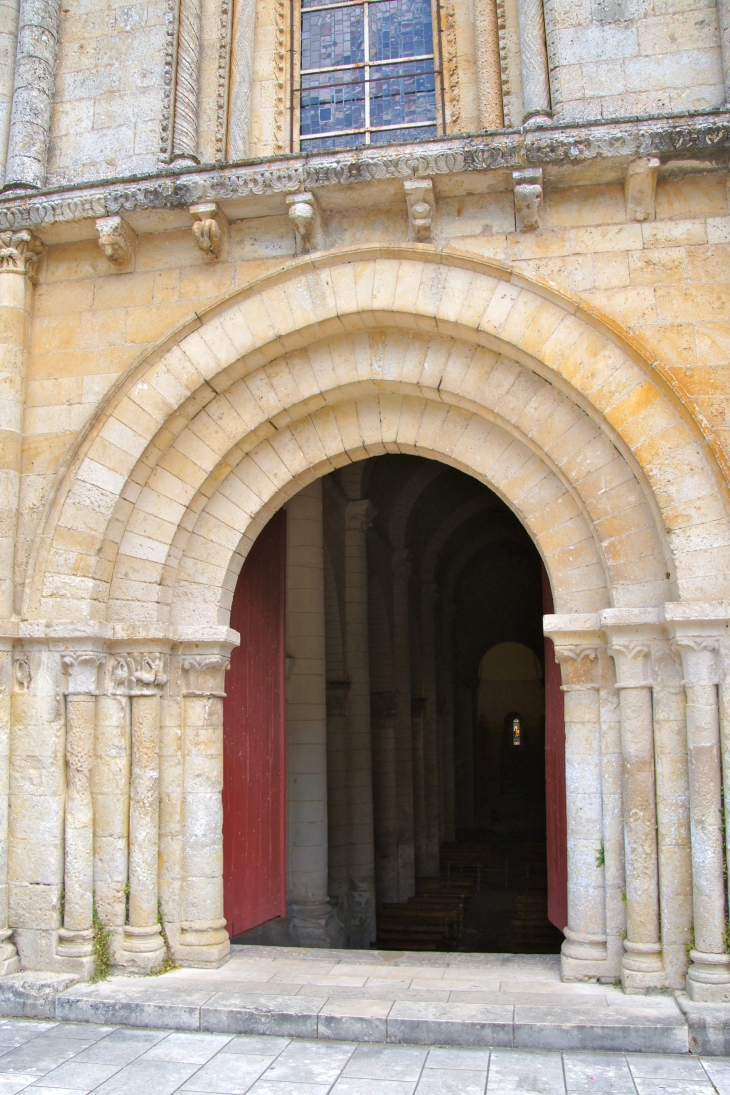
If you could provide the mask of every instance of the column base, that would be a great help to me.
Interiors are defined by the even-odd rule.
[[[0,976],[4,976],[9,974],[18,972],[21,967],[20,960],[15,945],[12,940],[12,929],[6,929],[0,932]]]
[[[692,1001],[720,1003],[730,1002],[730,954],[714,954],[691,950],[690,955],[690,965],[686,980],[686,991]]]
[[[175,950],[175,959],[180,966],[191,967],[218,968],[230,958],[230,940],[227,933],[225,919],[210,921],[181,923],[178,938],[178,944]]]
[[[291,918],[291,933],[298,946],[316,948],[336,948],[343,947],[345,943],[345,933],[337,915],[332,909],[329,902],[317,903],[308,904],[299,903],[291,905],[289,911]]]
[[[566,981],[589,982],[607,978],[607,936],[578,932],[566,927],[564,931],[565,939],[561,949],[561,980]]]
[[[93,928],[83,929],[71,929],[59,928],[58,933],[58,942],[57,953],[59,957],[83,958],[91,956],[93,952]]]
[[[551,112],[540,110],[527,113],[523,118],[523,127],[530,128],[551,125],[553,121],[553,116]]]
[[[621,979],[623,990],[626,994],[640,994],[665,987],[666,977],[663,964],[661,943],[640,943],[624,940],[624,953],[621,965]]]
[[[164,960],[166,950],[159,923],[148,927],[134,927],[130,925],[125,925],[122,952],[122,959],[125,970],[146,974],[158,968]]]

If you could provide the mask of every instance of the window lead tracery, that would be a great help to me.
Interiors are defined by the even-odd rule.
[[[301,21],[301,57],[299,97],[300,139],[302,151],[394,143],[433,137],[438,133],[437,78],[440,74],[438,42],[435,50],[431,0],[302,0]]]

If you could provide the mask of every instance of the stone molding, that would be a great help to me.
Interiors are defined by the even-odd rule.
[[[514,130],[466,139],[441,140],[392,148],[380,155],[366,151],[332,156],[331,152],[308,156],[291,156],[229,168],[217,166],[187,171],[175,171],[139,179],[52,190],[0,201],[0,231],[111,216],[142,209],[176,209],[196,204],[258,195],[293,194],[327,186],[395,179],[403,180],[461,173],[585,163],[617,159],[653,156],[672,160],[703,157],[725,162],[730,158],[730,112],[719,112],[670,118],[593,123],[576,126],[551,126],[533,130]]]

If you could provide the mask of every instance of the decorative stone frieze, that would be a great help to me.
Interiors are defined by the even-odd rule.
[[[515,223],[517,232],[535,231],[539,229],[541,225],[540,219],[543,196],[543,171],[539,168],[531,168],[513,172],[512,176],[514,185]]]
[[[403,184],[407,205],[409,230],[408,235],[408,240],[424,241],[431,240],[432,221],[435,211],[435,200],[432,179],[427,179],[406,180]]]
[[[656,185],[660,164],[660,160],[656,157],[646,157],[630,162],[626,173],[625,186],[625,196],[627,219],[640,222],[654,220],[656,215],[656,207],[655,203]]]
[[[133,267],[136,250],[136,235],[127,222],[120,215],[115,215],[96,219],[96,227],[99,248],[112,265],[120,269],[127,269]]]
[[[303,191],[286,197],[289,218],[295,230],[295,249],[297,254],[307,253],[318,250],[323,246],[323,227],[321,213],[314,194]]]
[[[292,194],[320,188],[391,179],[425,178],[440,175],[565,164],[594,163],[616,159],[655,156],[672,160],[706,158],[717,164],[730,160],[730,116],[726,113],[640,121],[609,122],[492,134],[474,139],[442,139],[414,146],[400,146],[383,152],[324,153],[235,167],[199,169],[127,183],[91,184],[60,195],[51,191],[23,199],[11,198],[0,201],[0,230],[110,216],[139,209],[176,209],[211,201],[215,202],[257,195]]]
[[[227,244],[229,228],[228,221],[225,215],[216,203],[202,203],[190,207],[189,214],[193,217],[192,232],[195,240],[206,261],[211,262],[216,261],[221,258]]]

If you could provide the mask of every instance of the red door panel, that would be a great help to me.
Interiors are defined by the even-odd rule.
[[[286,512],[281,510],[270,520],[255,542],[243,566],[233,598],[230,626],[241,634],[241,645],[231,654],[231,667],[227,674],[224,707],[224,777],[223,790],[224,898],[228,932],[233,936],[286,913],[285,860],[285,616],[286,573]]]
[[[553,641],[545,637],[545,750],[548,896],[548,918],[561,931],[567,926],[567,833],[566,808],[564,697],[561,687],[561,669],[555,659]],[[543,612],[550,615],[554,610],[552,593],[548,576],[543,565]]]

